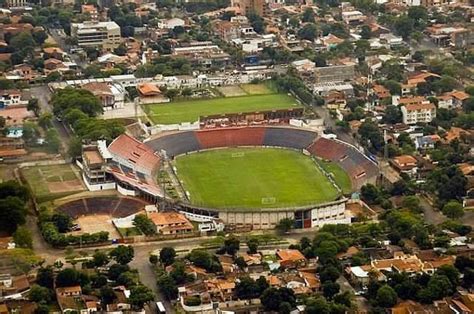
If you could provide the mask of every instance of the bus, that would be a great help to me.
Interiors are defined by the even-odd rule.
[[[157,313],[163,314],[166,313],[166,310],[163,304],[161,303],[163,302],[156,302],[157,309]]]

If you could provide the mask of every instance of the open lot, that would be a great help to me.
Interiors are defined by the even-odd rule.
[[[62,165],[55,165],[31,167],[21,169],[23,175],[39,203],[52,199],[61,197],[79,192],[85,190],[78,174],[72,165],[68,164]]]
[[[244,96],[248,94],[239,86],[237,85],[233,85],[231,86],[225,86],[219,87],[217,88],[220,93],[225,97],[231,97]]]
[[[117,239],[121,238],[119,233],[114,226],[112,222],[112,218],[110,215],[100,214],[92,214],[94,215],[82,216],[77,218],[75,222],[80,226],[82,230],[80,231],[73,232],[73,234],[78,235],[86,233],[92,234],[98,232],[105,231],[109,233],[109,239]]]
[[[183,183],[185,190],[189,192],[191,203],[198,206],[221,208],[272,208],[301,206],[322,203],[334,200],[340,195],[337,190],[320,170],[311,158],[296,151],[276,148],[229,148],[227,149],[211,150],[178,157],[175,161],[179,178]]]
[[[271,94],[267,95],[261,95],[234,97],[217,98],[201,100],[194,100],[173,102],[165,104],[160,104],[144,105],[144,109],[153,123],[160,124],[172,124],[184,122],[197,122],[200,116],[231,113],[249,112],[278,109],[285,109],[299,107],[295,99],[285,94]]]
[[[275,92],[267,85],[269,84],[260,83],[262,84],[242,84],[240,85],[241,89],[245,91],[247,94],[252,95],[259,95],[272,94]]]

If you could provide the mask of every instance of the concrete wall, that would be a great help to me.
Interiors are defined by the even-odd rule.
[[[265,212],[261,212],[219,212],[219,218],[223,220],[225,224],[242,225],[252,225],[252,229],[273,229],[280,220],[284,218],[289,218],[294,219],[294,211],[273,211]]]

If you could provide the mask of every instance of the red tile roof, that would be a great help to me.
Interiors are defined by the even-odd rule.
[[[151,174],[159,165],[160,158],[155,153],[153,150],[138,140],[126,134],[122,134],[111,143],[108,148],[111,153],[117,155],[140,168],[147,170]]]

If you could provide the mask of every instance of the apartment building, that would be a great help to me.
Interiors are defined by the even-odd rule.
[[[231,3],[231,7],[236,7],[240,9],[240,13],[245,16],[246,15],[250,12],[254,12],[261,16],[266,16],[269,12],[269,8],[265,0],[232,0]]]
[[[77,38],[79,46],[84,47],[99,47],[107,50],[111,50],[116,48],[122,43],[120,28],[115,22],[109,22],[95,22],[73,23],[71,26],[71,35]]]
[[[436,116],[436,108],[434,104],[430,103],[411,103],[413,104],[408,104],[401,107],[403,118],[403,123],[410,125],[420,123],[428,123],[432,121]]]

